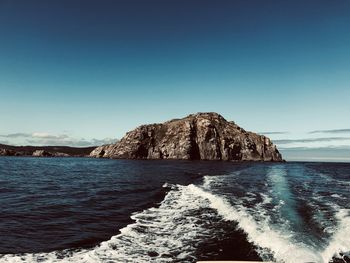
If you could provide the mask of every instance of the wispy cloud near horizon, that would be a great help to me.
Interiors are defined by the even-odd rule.
[[[287,134],[290,132],[282,131],[269,131],[265,132],[258,132],[259,134],[270,135],[278,135]]]
[[[69,139],[69,136],[66,134],[55,135],[43,132],[36,132],[32,134],[31,137],[36,138],[51,140],[52,139],[60,140]]]
[[[9,138],[21,138],[30,137],[33,135],[29,133],[12,133],[10,134],[0,135],[0,137]]]
[[[78,138],[73,137],[67,134],[52,134],[44,132],[36,132],[32,133],[18,133],[6,134],[0,135],[0,137],[7,138],[6,140],[0,141],[5,144],[20,145],[24,145],[47,146],[67,146],[80,147],[97,146],[105,144],[115,143],[118,140],[114,138],[105,138],[101,139],[93,138],[92,139]]]
[[[322,142],[339,141],[350,140],[350,137],[323,137],[321,138],[311,138],[293,139],[286,139],[274,140],[272,141],[276,144],[284,144],[299,143],[303,143],[318,142]]]
[[[350,129],[331,129],[329,130],[318,130],[310,131],[309,134],[325,133],[335,134],[344,133],[350,133]]]
[[[350,162],[350,146],[344,145],[346,146],[323,147],[313,147],[315,148],[303,147],[280,148],[280,152],[281,152],[283,157],[288,161],[329,161]]]
[[[283,147],[279,147],[279,150],[288,151],[300,151],[298,150],[305,151],[319,151],[317,150],[323,151],[327,150],[332,151],[350,151],[350,145],[336,145],[332,146],[315,146],[311,147],[303,146]]]

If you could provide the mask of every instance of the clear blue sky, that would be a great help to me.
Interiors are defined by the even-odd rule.
[[[288,132],[281,134],[270,134],[281,146],[310,147],[350,147],[350,130],[350,84],[350,0],[310,1],[215,0],[108,1],[66,0],[54,1],[0,0],[0,136],[0,142],[16,144],[31,143],[57,143],[61,140],[72,145],[94,143],[107,138],[120,138],[129,130],[143,123],[159,122],[201,111],[215,111],[246,129],[258,132]],[[332,138],[338,136],[344,139],[315,142],[308,142],[304,145],[282,141],[288,139]],[[315,130],[340,130],[344,132],[335,134],[328,132],[308,133]]]

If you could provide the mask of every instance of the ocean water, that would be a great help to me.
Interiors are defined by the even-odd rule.
[[[0,162],[0,262],[195,262],[199,260],[248,260],[286,262],[350,262],[350,164],[332,163],[244,163],[185,161],[142,161],[75,158],[37,158],[1,157]]]

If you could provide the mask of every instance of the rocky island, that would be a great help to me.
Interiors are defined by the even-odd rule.
[[[228,121],[219,114],[211,112],[209,113],[202,113],[192,114],[184,118],[171,120],[163,123],[155,124],[143,125],[127,133],[121,140],[114,144],[99,146],[90,153],[90,157],[99,157],[121,159],[174,159],[197,160],[214,160],[237,161],[283,161],[282,157],[276,147],[268,137],[244,130],[233,122]]]

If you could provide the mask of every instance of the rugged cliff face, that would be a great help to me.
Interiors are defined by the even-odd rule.
[[[241,128],[233,122],[228,122],[220,115],[216,113],[199,113],[192,114],[184,118],[171,120],[161,124],[157,124],[143,125],[127,133],[120,141],[115,144],[100,146],[93,150],[89,156],[94,157],[121,158],[130,159],[177,159],[200,160],[236,160],[259,161],[282,161],[282,157],[274,144],[266,137],[252,132],[248,132]]]

